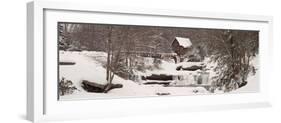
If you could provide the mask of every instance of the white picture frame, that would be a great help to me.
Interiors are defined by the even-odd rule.
[[[269,71],[272,66],[271,62],[272,46],[272,16],[250,15],[223,13],[200,12],[173,10],[156,10],[149,9],[93,5],[90,3],[76,2],[59,2],[35,1],[27,4],[27,119],[34,122],[45,120],[76,119],[98,117],[118,116],[134,114],[161,113],[170,112],[189,111],[227,109],[265,107],[271,106],[268,100],[268,85],[271,81],[271,76]],[[100,19],[99,22],[116,23],[120,24],[151,25],[163,24],[169,26],[165,19],[183,20],[194,19],[198,19],[198,24],[194,23],[190,25],[185,25],[182,27],[199,27],[212,28],[255,29],[260,31],[260,64],[261,68],[260,75],[260,91],[257,93],[252,93],[212,95],[188,96],[163,97],[155,98],[127,98],[117,99],[95,100],[67,101],[59,102],[56,96],[57,92],[55,83],[50,84],[48,81],[57,79],[49,76],[50,71],[56,70],[49,67],[56,58],[51,58],[51,49],[56,47],[56,41],[49,41],[48,34],[48,29],[53,29],[48,27],[49,22],[56,22],[63,17],[68,19],[63,21],[92,22],[91,14],[96,13],[102,16],[106,16],[112,19]],[[164,20],[163,23],[159,23],[151,21],[137,21],[131,22],[122,20],[123,17],[140,17],[147,18],[147,20],[158,19]],[[106,106],[110,110],[104,110]],[[70,14],[75,17],[69,17]],[[93,105],[99,105],[95,108]]]

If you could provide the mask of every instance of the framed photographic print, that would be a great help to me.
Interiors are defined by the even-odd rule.
[[[158,10],[104,6],[94,6],[89,3],[66,3],[35,1],[27,4],[27,51],[28,83],[27,113],[28,119],[32,121],[70,119],[74,119],[90,117],[103,117],[136,114],[159,113],[182,111],[241,108],[262,107],[271,106],[267,99],[267,86],[270,79],[272,35],[272,17],[268,16],[246,15],[223,13],[198,12],[174,10]]]

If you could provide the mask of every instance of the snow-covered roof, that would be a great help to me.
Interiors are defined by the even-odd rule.
[[[178,40],[179,45],[185,48],[191,47],[192,45],[192,44],[189,38],[177,37],[176,38],[177,42]]]

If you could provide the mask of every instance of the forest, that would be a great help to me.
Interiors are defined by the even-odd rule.
[[[102,60],[94,56],[95,61],[100,61],[101,65],[105,70],[105,83],[100,85],[96,83],[89,84],[90,80],[87,80],[88,84],[82,80],[82,86],[91,85],[104,88],[99,92],[108,93],[114,87],[122,88],[122,84],[116,85],[113,81],[115,75],[125,80],[132,80],[136,82],[136,75],[140,73],[147,73],[147,71],[154,71],[150,76],[146,76],[146,78],[156,77],[161,77],[164,82],[163,78],[173,78],[174,75],[167,73],[159,75],[155,71],[163,69],[165,62],[174,64],[165,64],[166,66],[172,65],[176,66],[174,71],[184,70],[182,65],[198,63],[205,65],[193,65],[190,67],[197,68],[197,73],[193,77],[197,77],[196,81],[199,81],[198,76],[205,72],[209,74],[212,70],[212,75],[208,76],[209,86],[203,86],[208,92],[213,93],[218,89],[224,92],[229,92],[247,85],[247,79],[250,74],[254,75],[258,69],[258,65],[252,64],[253,59],[258,58],[259,46],[259,31],[243,30],[219,29],[191,28],[175,27],[140,26],[132,25],[93,24],[83,23],[78,23],[58,22],[58,51],[61,56],[66,52],[89,52],[93,51],[95,52],[104,53]],[[172,45],[176,37],[183,37],[187,38],[192,42],[192,46],[188,53],[179,54],[174,51]],[[78,88],[74,87],[71,88],[66,86],[64,78],[66,76],[61,76],[64,80],[59,82],[61,86],[60,90],[74,90]],[[180,57],[180,63],[175,62],[176,57]],[[192,69],[188,68],[189,72],[180,74],[191,74]],[[148,66],[150,58],[152,59],[152,65]],[[63,58],[59,64],[63,66]],[[144,80],[145,76],[140,76],[141,80]],[[64,67],[59,73],[63,72]],[[85,91],[90,91],[84,88]],[[140,60],[144,62],[139,63]],[[168,86],[172,84],[169,82]]]

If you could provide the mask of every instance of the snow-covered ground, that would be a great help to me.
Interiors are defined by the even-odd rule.
[[[118,83],[123,85],[123,87],[111,90],[107,93],[90,93],[84,90],[81,86],[82,80],[86,80],[97,83],[102,84],[107,84],[106,77],[106,70],[103,66],[105,65],[106,61],[106,52],[100,52],[92,51],[90,52],[86,51],[80,52],[60,51],[60,62],[75,62],[75,65],[60,65],[59,68],[60,72],[59,73],[60,80],[63,77],[68,80],[71,80],[76,87],[77,87],[79,91],[76,91],[72,94],[61,96],[60,97],[61,100],[89,99],[104,98],[136,97],[155,96],[160,93],[168,93],[171,95],[183,95],[206,94],[210,94],[205,88],[201,87],[189,87],[185,86],[179,87],[165,87],[161,85],[146,85],[130,80],[126,80],[116,75],[113,80],[113,83],[117,84]],[[161,62],[160,69],[148,70],[145,72],[139,72],[136,74],[147,76],[154,74],[180,75],[188,77],[184,79],[193,79],[193,75],[199,74],[200,70],[194,71],[178,71],[175,69],[179,66],[189,67],[194,65],[199,66],[204,64],[206,65],[205,61],[203,62],[188,62],[176,64],[173,62],[162,60]],[[248,92],[252,92],[257,91],[258,85],[258,81],[259,71],[254,75],[250,74],[248,78],[248,84],[245,86],[236,90],[232,93]],[[258,66],[258,57],[250,61],[254,66]],[[215,65],[210,63],[209,62],[206,68],[212,69]],[[172,84],[181,85],[179,81],[175,82],[173,79]],[[214,76],[214,72],[210,71],[210,76]],[[195,81],[193,80],[187,80],[190,81]]]
[[[63,77],[67,79],[72,81],[79,91],[76,91],[72,94],[68,95],[60,96],[60,99],[64,100],[81,99],[105,98],[108,97],[114,98],[125,97],[129,97],[152,96],[156,96],[157,93],[168,93],[171,95],[189,95],[197,93],[199,94],[203,94],[210,93],[202,87],[164,87],[160,85],[143,85],[130,80],[125,80],[117,76],[114,76],[113,83],[119,83],[123,85],[123,88],[114,89],[105,94],[106,93],[90,93],[85,91],[81,86],[82,80],[86,80],[97,83],[102,84],[106,84],[106,69],[102,66],[106,61],[106,53],[102,52],[93,52],[95,51],[89,52],[84,51],[82,52],[66,52],[60,51],[60,62],[66,61],[69,62],[75,62],[75,65],[60,65],[59,68],[60,72],[59,73],[60,79]],[[165,61],[163,61],[160,67],[161,69],[146,72],[147,75],[154,73],[159,73],[180,74],[180,73],[184,74],[183,71],[176,71],[176,64]],[[194,74],[191,71],[190,74]],[[187,71],[186,70],[185,75]]]
[[[259,72],[260,74],[259,69],[259,57],[257,57],[253,58],[250,62],[250,64],[256,67],[256,69],[257,69],[255,74],[253,76],[253,73],[251,73],[248,75],[247,82],[248,82],[247,85],[237,89],[238,90],[235,90],[231,93],[241,93],[248,92],[246,93],[251,92],[258,92],[259,90]]]

